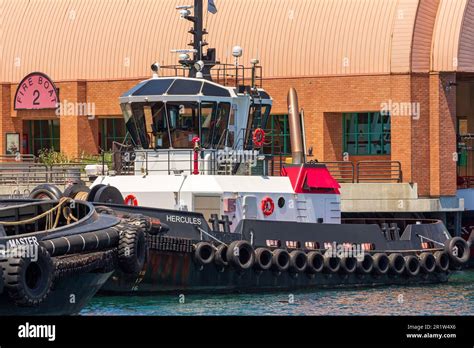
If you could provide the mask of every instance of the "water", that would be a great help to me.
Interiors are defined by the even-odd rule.
[[[442,284],[419,286],[398,286],[356,289],[320,290],[256,294],[208,295],[186,295],[184,304],[179,302],[179,297],[170,295],[148,296],[129,296],[95,297],[89,305],[80,314],[85,315],[155,315],[159,316],[178,315],[314,315],[474,315],[474,269],[457,273],[450,278],[448,283]]]

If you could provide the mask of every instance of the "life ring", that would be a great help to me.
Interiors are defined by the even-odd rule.
[[[265,139],[265,132],[263,129],[259,128],[258,128],[254,130],[252,140],[253,138],[253,143],[256,148],[260,148],[264,145]]]
[[[125,205],[134,206],[138,206],[138,201],[136,197],[132,194],[130,194],[125,197],[124,202]]]
[[[263,213],[265,216],[269,216],[273,214],[274,210],[274,203],[272,199],[268,196],[267,196],[261,200],[261,209]]]

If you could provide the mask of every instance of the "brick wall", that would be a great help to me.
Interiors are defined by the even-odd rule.
[[[455,130],[456,113],[455,86],[448,94],[441,85],[456,78],[452,74],[435,75],[421,74],[341,76],[268,79],[264,80],[264,87],[274,99],[273,114],[287,114],[287,94],[290,87],[296,88],[299,99],[299,106],[305,110],[306,145],[313,148],[313,158],[322,161],[342,161],[342,112],[356,112],[379,111],[382,104],[390,101],[402,103],[420,103],[420,115],[414,118],[409,115],[392,115],[392,143],[390,156],[368,156],[361,159],[390,159],[402,162],[404,182],[418,182],[419,193],[424,196],[453,195],[456,189],[456,165],[451,156],[456,150]],[[121,94],[136,84],[139,80],[124,80],[122,81],[81,81],[56,83],[60,90],[61,101],[94,103],[96,116],[93,121],[83,117],[60,116],[61,150],[74,158],[82,153],[98,153],[98,117],[122,117],[118,99]],[[4,152],[4,132],[14,130],[21,132],[22,120],[29,119],[42,119],[56,117],[52,110],[14,112],[11,97],[17,86],[7,84],[1,87],[1,118],[0,149]],[[362,158],[350,158],[354,161]]]

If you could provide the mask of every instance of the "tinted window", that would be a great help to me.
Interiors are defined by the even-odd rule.
[[[195,95],[199,94],[201,89],[202,83],[201,81],[185,80],[176,80],[169,90],[168,93],[170,95]]]
[[[215,96],[230,97],[230,95],[229,91],[223,88],[213,85],[209,83],[204,83],[203,89],[202,90],[202,94],[206,96]]]
[[[167,91],[171,84],[174,80],[172,79],[158,79],[154,80],[151,80],[147,81],[144,85],[137,89],[133,94],[133,96],[154,95],[161,95],[165,93]]]

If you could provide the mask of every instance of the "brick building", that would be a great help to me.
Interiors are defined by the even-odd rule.
[[[456,172],[461,169],[466,176],[472,173],[470,154],[465,152],[462,168],[458,169],[458,133],[474,132],[474,106],[471,102],[474,67],[474,0],[371,0],[367,1],[321,0],[218,0],[218,15],[208,15],[205,21],[211,46],[216,47],[218,61],[232,63],[231,47],[238,44],[245,49],[241,62],[246,64],[257,56],[263,67],[264,87],[275,100],[271,115],[284,131],[288,88],[296,87],[305,116],[306,143],[315,158],[321,161],[393,160],[401,163],[404,182],[417,184],[420,197],[456,196]],[[0,13],[3,23],[0,45],[0,153],[5,154],[9,150],[9,140],[19,135],[21,153],[36,153],[42,148],[54,148],[74,157],[108,148],[112,140],[123,140],[125,130],[118,101],[120,95],[139,81],[151,77],[150,62],[174,64],[178,58],[169,49],[185,48],[188,42],[188,22],[180,19],[174,8],[188,2],[175,0],[98,1],[76,0],[66,1],[4,0]],[[15,109],[15,96],[23,78],[32,72],[40,72],[49,76],[56,87],[62,108],[67,109],[68,104],[88,103],[94,107],[93,113],[58,115],[57,110],[46,108]]]

